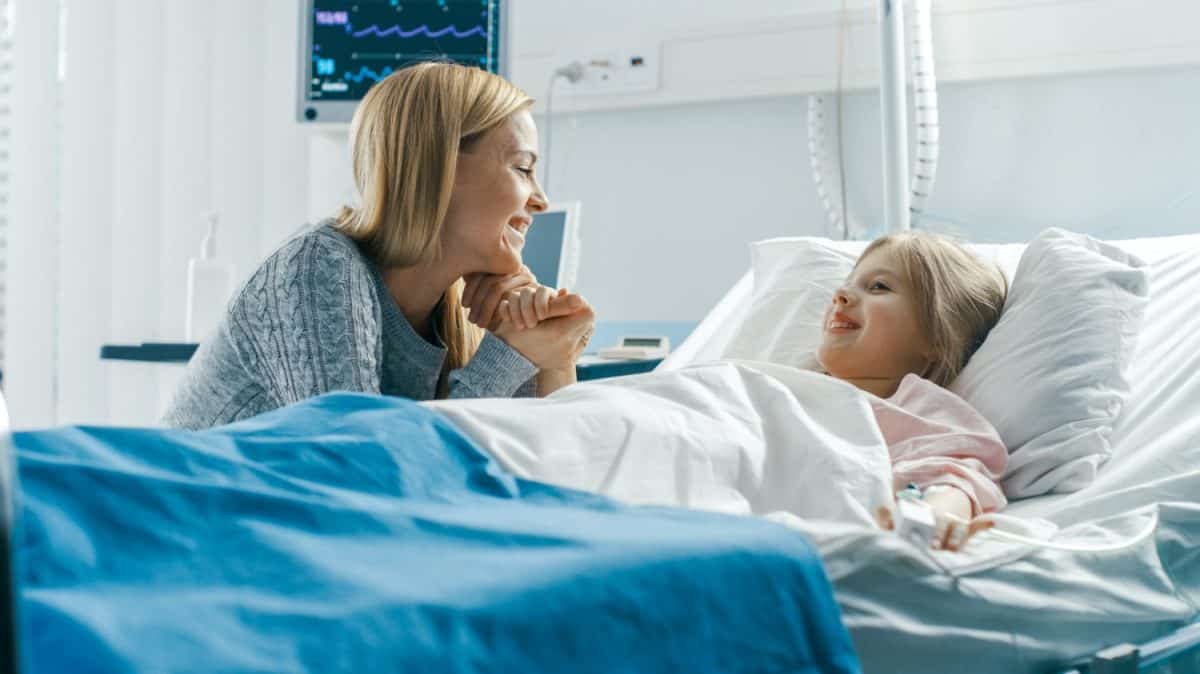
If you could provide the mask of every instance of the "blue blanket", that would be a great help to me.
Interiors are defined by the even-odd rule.
[[[34,672],[573,672],[721,672],[857,672],[858,664],[819,559],[800,535],[769,522],[673,509],[626,507],[603,498],[514,478],[442,417],[414,403],[390,398],[335,393],[210,432],[69,428],[15,434],[20,480],[20,567],[25,656]]]

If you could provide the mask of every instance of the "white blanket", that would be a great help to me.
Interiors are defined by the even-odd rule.
[[[725,363],[699,366],[673,373],[603,380],[570,387],[541,400],[493,399],[442,401],[426,404],[444,414],[508,469],[523,477],[603,494],[631,503],[680,506],[737,514],[788,514],[801,520],[872,528],[874,509],[890,501],[891,470],[887,451],[867,401],[850,385],[819,374],[763,364],[774,376],[740,365]]]
[[[803,531],[819,549],[866,672],[1042,672],[1110,644],[1153,638],[1194,617],[1200,589],[1200,507],[1186,504],[1151,506],[1098,521],[1081,522],[1061,531],[1047,520],[1008,520],[1001,526],[1060,546],[1090,548],[1084,552],[1022,544],[983,533],[962,554],[922,550],[873,525],[875,508],[892,500],[889,457],[866,398],[850,385],[813,373],[765,364],[712,363],[674,371],[584,383],[539,400],[482,399],[429,402],[515,473],[538,480],[601,493],[632,503],[679,506],[768,517]]]

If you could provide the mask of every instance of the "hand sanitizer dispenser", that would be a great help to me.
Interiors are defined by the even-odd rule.
[[[197,342],[207,337],[216,327],[223,316],[234,290],[234,269],[231,263],[216,257],[216,231],[219,217],[214,214],[208,216],[207,230],[201,244],[200,256],[191,258],[188,264],[185,339],[190,342]]]

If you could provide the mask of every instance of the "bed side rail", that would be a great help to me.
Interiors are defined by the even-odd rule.
[[[1103,649],[1084,661],[1075,665],[1060,674],[1136,674],[1147,671],[1153,667],[1164,664],[1182,655],[1191,654],[1200,657],[1200,622],[1195,622],[1166,635],[1139,645],[1129,644],[1121,644]]]

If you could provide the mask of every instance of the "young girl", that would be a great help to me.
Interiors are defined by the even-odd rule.
[[[965,402],[944,388],[956,377],[998,319],[1006,296],[1005,277],[956,244],[936,235],[914,232],[879,238],[868,247],[827,307],[817,359],[825,373],[853,384],[866,392],[891,457],[894,491],[917,495],[934,509],[939,528],[933,544],[936,548],[957,549],[974,533],[988,525],[973,518],[1001,508],[1007,503],[998,482],[1006,467],[1007,452],[994,428]],[[511,293],[501,305],[501,315],[520,329],[537,325],[546,303],[532,288]],[[880,512],[881,525],[891,529],[891,513]]]
[[[1006,466],[1007,451],[993,427],[967,403],[944,388],[952,382],[998,320],[1006,297],[1006,281],[1000,273],[948,239],[927,233],[914,232],[879,238],[866,249],[827,309],[818,360],[827,374],[852,383],[867,393],[892,459],[894,489],[918,494],[935,512],[939,528],[933,547],[956,549],[970,536],[989,525],[984,522],[965,524],[976,516],[1002,508],[1007,503],[998,481]],[[884,528],[891,528],[890,512],[879,514]]]

